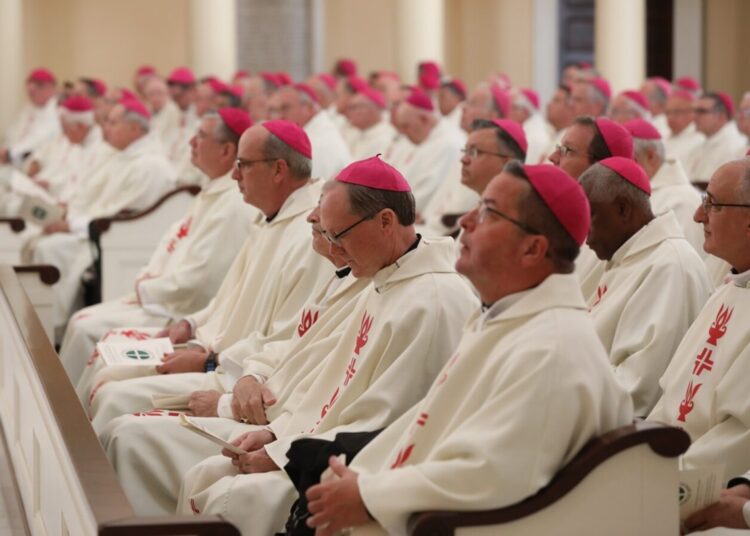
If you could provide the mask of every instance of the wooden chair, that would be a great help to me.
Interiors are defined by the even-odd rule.
[[[409,521],[409,534],[416,536],[444,536],[458,534],[462,536],[497,535],[618,535],[661,536],[679,533],[678,482],[677,457],[686,451],[690,443],[689,436],[682,430],[648,422],[639,422],[612,431],[594,439],[538,493],[517,504],[496,510],[469,512],[427,512],[415,514]]]
[[[135,515],[97,438],[73,388],[14,270],[8,266],[0,266],[0,440],[13,469],[15,492],[20,496],[29,533],[59,536],[189,535],[214,535],[239,536],[239,530],[218,516],[203,516],[139,517]]]
[[[37,315],[42,323],[44,330],[50,341],[54,341],[54,316],[53,312],[54,302],[54,295],[52,287],[60,279],[60,272],[56,267],[49,265],[16,265],[14,270],[32,304]]]
[[[180,187],[166,194],[149,208],[140,212],[119,214],[115,216],[95,219],[89,225],[90,237],[99,252],[96,264],[98,280],[94,285],[100,292],[98,299],[88,300],[92,302],[112,300],[127,294],[133,290],[133,285],[139,271],[149,260],[163,234],[172,223],[184,216],[193,201],[193,197],[201,191],[200,187],[192,185]]]

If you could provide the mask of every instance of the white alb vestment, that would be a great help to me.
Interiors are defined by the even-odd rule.
[[[61,360],[73,383],[77,382],[97,343],[107,331],[120,327],[163,327],[172,319],[180,318],[206,306],[216,293],[241,244],[240,240],[224,240],[228,236],[247,237],[253,230],[252,220],[258,216],[258,210],[244,203],[235,183],[228,174],[210,181],[197,196],[185,216],[173,224],[163,236],[149,262],[137,275],[140,304],[134,292],[118,299],[85,308],[73,316],[68,324],[60,353]],[[97,370],[99,361],[91,368]]]
[[[451,180],[450,174],[460,160],[463,141],[456,132],[441,122],[437,122],[428,135],[419,145],[413,145],[411,150],[405,153],[402,162],[389,162],[402,172],[411,187],[415,200],[417,213],[425,210],[431,199],[445,180]]]
[[[339,130],[325,110],[320,110],[302,127],[309,138],[312,149],[312,176],[317,178],[328,179],[335,177],[343,168],[353,161],[348,148]]]
[[[123,150],[113,155],[94,171],[94,176],[85,179],[76,196],[72,198],[68,208],[67,221],[72,232],[41,236],[33,245],[32,258],[34,264],[52,264],[60,269],[61,279],[53,288],[55,296],[55,325],[58,329],[65,325],[72,311],[80,286],[80,276],[93,260],[91,253],[91,245],[88,239],[88,223],[98,217],[112,216],[125,209],[142,210],[152,205],[174,185],[174,169],[161,154],[154,154],[148,139],[144,136]]]
[[[542,115],[538,112],[530,115],[522,125],[527,140],[526,163],[534,165],[544,162],[548,155],[547,150],[551,142],[553,135],[552,127],[547,123]]]
[[[701,198],[699,192],[690,182],[682,164],[679,160],[667,159],[660,167],[656,174],[651,178],[651,204],[654,215],[659,215],[672,210],[686,238],[698,253],[701,258],[706,257],[703,248],[704,237],[702,225],[694,221],[693,217],[697,208],[701,203]]]
[[[361,130],[352,126],[344,131],[344,136],[350,151],[352,160],[355,161],[362,160],[385,152],[392,140],[397,133],[389,121],[386,115],[382,120],[365,130]]]
[[[320,182],[312,182],[291,193],[272,222],[260,217],[256,222],[258,229],[248,238],[223,281],[217,294],[203,310],[186,317],[195,328],[193,344],[220,353],[239,341],[253,334],[260,345],[276,340],[285,340],[291,338],[301,307],[329,280],[329,262],[314,252],[311,245],[310,224],[306,222],[307,215],[318,203]],[[201,387],[201,375],[196,373],[197,380],[187,385],[180,381],[174,392],[169,383],[183,374],[153,376],[108,382],[100,387],[91,402],[90,410],[95,430],[100,430],[108,421],[117,416],[150,407],[150,397],[154,384],[159,392],[187,394]]]
[[[161,140],[164,147],[169,148],[171,143],[175,140],[181,127],[183,119],[183,113],[170,98],[159,111],[152,114],[150,129],[151,133]],[[185,123],[188,122],[186,117]]]
[[[197,131],[200,119],[192,106],[185,110],[179,110],[179,121],[176,129],[172,130],[162,142],[168,158],[174,165],[178,184],[183,185],[197,184],[203,185],[207,178],[201,171],[192,164],[190,141]],[[159,137],[155,135],[155,140]]]
[[[668,158],[679,160],[687,171],[689,171],[689,166],[693,157],[706,140],[705,135],[698,131],[694,123],[691,123],[678,134],[670,134],[663,138],[666,156]]]
[[[192,433],[184,433],[177,417],[166,412],[150,411],[145,407],[142,413],[121,416],[111,422],[100,435],[103,444],[114,463],[125,492],[138,512],[151,515],[164,515],[174,513],[184,472],[204,459],[218,453],[215,445]],[[371,283],[368,278],[357,279],[350,275],[341,278],[332,274],[331,281],[325,289],[301,310],[296,319],[297,327],[289,340],[270,342],[240,363],[255,373],[264,373],[266,387],[273,392],[277,400],[276,404],[267,408],[267,417],[272,420],[289,402],[289,397],[298,390],[304,392],[317,375],[313,373],[336,346],[350,313],[360,294]],[[237,363],[229,359],[225,352],[221,354],[221,366],[216,372],[206,374],[201,389],[228,390],[218,405],[219,418],[202,418],[200,423],[218,434],[228,437],[237,425],[231,411],[231,390],[235,379],[232,370]],[[157,451],[165,455],[152,456]],[[237,376],[243,375],[241,368]]]
[[[735,120],[727,122],[716,134],[706,138],[703,144],[694,150],[686,167],[691,182],[708,182],[715,171],[722,165],[737,158],[747,144],[747,138],[738,131]]]
[[[687,329],[699,313],[712,290],[703,262],[685,239],[673,214],[670,212],[654,219],[625,242],[604,265],[604,271],[594,295],[587,299],[595,328],[606,349],[618,380],[632,396],[636,416],[646,417],[660,396],[658,382]]]
[[[480,196],[461,182],[461,163],[457,161],[427,205],[420,215],[423,221],[417,228],[418,232],[427,237],[444,236],[458,229],[458,220],[451,226],[446,226],[442,219],[444,215],[462,215],[474,208],[479,201]]]
[[[660,382],[663,395],[647,419],[683,428],[690,436],[693,443],[682,457],[687,467],[698,467],[710,464],[726,464],[726,476],[744,473],[750,465],[750,400],[748,396],[747,379],[750,372],[750,332],[747,328],[746,320],[750,311],[750,271],[732,277],[732,282],[722,286],[712,295],[684,337]]]
[[[20,166],[23,158],[49,140],[62,135],[56,98],[52,96],[45,105],[38,107],[30,103],[26,104],[5,132],[5,146],[9,151],[12,165]]]
[[[665,113],[660,113],[652,116],[651,121],[652,124],[657,130],[661,136],[662,139],[664,139],[671,134],[671,130],[669,127],[667,117]]]
[[[592,438],[632,422],[632,406],[629,397],[616,380],[608,364],[606,354],[587,315],[575,275],[552,275],[534,289],[505,297],[484,312],[473,315],[457,349],[421,402],[382,432],[353,459],[350,468],[359,473],[358,484],[365,507],[388,534],[405,536],[407,519],[415,512],[431,510],[487,510],[515,504],[538,491]]]
[[[264,447],[279,468],[287,464],[286,453],[292,442],[301,437],[332,439],[339,432],[378,429],[394,421],[422,397],[458,344],[464,322],[477,306],[477,299],[462,278],[453,271],[454,247],[451,239],[423,240],[417,248],[377,273],[371,287],[363,293],[353,311],[338,345],[315,373],[316,377],[304,392],[297,391],[269,426],[277,439]],[[281,527],[287,515],[295,492],[291,482],[282,471],[240,476],[226,457],[211,457],[189,471],[181,493],[179,510],[188,512],[193,508],[202,512],[220,512],[247,533],[270,534]],[[233,435],[254,428],[239,424]]]

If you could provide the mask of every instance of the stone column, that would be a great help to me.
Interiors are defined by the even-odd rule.
[[[0,5],[0,69],[3,73],[0,77],[0,146],[2,145],[4,132],[23,103],[24,75],[22,62],[23,56],[23,23],[22,0],[1,0]]]
[[[416,72],[418,63],[427,60],[434,60],[444,67],[444,7],[443,0],[398,0],[396,12],[398,72],[406,83],[416,83]]]
[[[189,28],[190,66],[195,72],[197,77],[212,74],[224,79],[229,79],[234,73],[237,68],[237,23],[236,0],[189,0]]]
[[[646,40],[645,27],[646,21],[645,0],[595,0],[595,66],[611,83],[613,94],[626,89],[639,88],[645,77],[645,54]]]

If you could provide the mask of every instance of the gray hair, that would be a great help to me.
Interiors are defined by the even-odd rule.
[[[651,120],[651,115],[650,110],[646,109],[636,102],[630,98],[626,97],[625,100],[628,110],[636,114],[640,118],[646,120]]]
[[[346,186],[351,209],[353,213],[362,217],[370,216],[384,209],[391,209],[396,215],[399,222],[402,226],[408,226],[414,224],[416,217],[416,212],[414,196],[411,192],[399,192],[377,189],[349,183],[340,183]]]
[[[619,198],[624,200],[643,213],[651,213],[651,208],[649,195],[621,177],[614,171],[598,163],[592,166],[581,175],[579,182],[586,192],[587,196],[591,202],[609,203]]]
[[[135,112],[126,109],[122,117],[122,120],[128,122],[137,124],[140,128],[143,133],[148,133],[150,129],[150,120]]]
[[[657,154],[660,166],[665,160],[665,150],[663,142],[659,139],[645,139],[633,137],[634,152],[637,158],[642,157],[647,151],[652,150]]]
[[[601,103],[604,105],[604,109],[607,109],[609,105],[609,98],[603,93],[592,83],[588,80],[585,81],[589,89],[588,92],[589,96],[592,101]]]
[[[740,197],[741,202],[750,203],[750,156],[746,156],[738,161],[744,166],[738,188],[738,192]]]
[[[218,112],[212,112],[214,111],[205,113],[202,117],[202,119],[217,119],[217,124],[214,130],[213,135],[215,140],[220,143],[229,143],[237,147],[239,143],[240,136],[226,125],[221,116]]]
[[[271,159],[280,159],[286,162],[292,176],[297,179],[306,180],[310,178],[312,167],[312,161],[293,149],[276,136],[270,132],[263,148],[264,157]]]
[[[64,108],[60,108],[60,116],[63,121],[67,123],[80,124],[91,127],[95,122],[94,111],[78,112],[72,112]]]

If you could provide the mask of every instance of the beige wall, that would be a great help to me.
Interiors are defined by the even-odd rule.
[[[47,66],[57,73],[60,78],[69,79],[84,75],[101,77],[110,85],[129,85],[133,70],[143,63],[150,63],[163,72],[176,66],[189,63],[189,36],[188,1],[177,0],[24,0],[24,62],[27,68],[42,65]]]
[[[721,89],[731,94],[737,101],[745,91],[750,91],[750,69],[748,69],[748,58],[750,58],[750,35],[747,31],[750,20],[750,3],[746,0],[705,0],[705,27],[704,84],[707,90]]]

